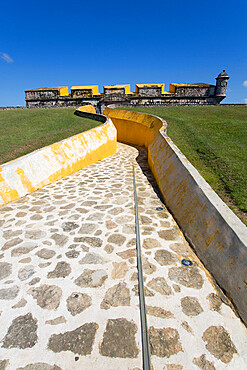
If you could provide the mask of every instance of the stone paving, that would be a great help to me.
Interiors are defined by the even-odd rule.
[[[147,313],[153,368],[173,370],[188,369],[245,369],[247,361],[247,330],[235,313],[230,304],[191,249],[171,216],[158,196],[157,187],[147,165],[147,152],[120,143],[116,154],[10,204],[0,208],[0,369],[52,370],[87,369],[142,369],[142,360],[135,241],[132,160],[136,158],[136,177],[139,206],[143,264]],[[192,261],[193,266],[185,266],[180,262],[184,259]]]

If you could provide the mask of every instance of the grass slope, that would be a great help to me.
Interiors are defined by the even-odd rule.
[[[12,110],[0,111],[0,164],[4,163],[43,147],[66,138],[100,125],[100,122],[87,119],[80,117],[74,115],[75,109],[60,109],[48,109]]]
[[[132,110],[144,112],[160,116],[168,122],[168,134],[183,153],[197,169],[205,179],[220,196],[245,223],[247,223],[247,114],[247,107],[231,106],[214,106],[198,107],[155,107],[135,108]]]

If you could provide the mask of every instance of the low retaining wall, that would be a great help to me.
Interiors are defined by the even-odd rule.
[[[217,195],[174,144],[166,134],[166,123],[160,118],[141,113],[113,109],[109,107],[103,112],[111,118],[118,131],[118,140],[129,143],[142,145],[148,148],[148,157],[149,165],[155,177],[166,204],[173,214],[183,232],[194,248],[200,258],[222,288],[235,305],[243,321],[247,324],[247,228]],[[133,121],[135,129],[130,129]],[[147,139],[143,138],[147,134]]]
[[[109,116],[112,120],[117,130],[118,140],[127,143],[148,147],[153,140],[154,136],[161,127],[167,123],[161,120],[160,118],[152,115],[142,113],[142,114],[132,111],[118,110],[107,107],[104,112],[105,115]]]
[[[110,118],[92,113],[86,112],[81,112],[78,114],[90,119],[96,119],[104,124],[97,127],[38,150],[0,166],[0,206],[24,196],[29,193],[66,176],[115,153],[117,149],[116,136],[116,130]]]
[[[96,111],[94,107],[90,104],[86,105],[85,105],[78,108],[77,111],[83,112],[96,113]]]

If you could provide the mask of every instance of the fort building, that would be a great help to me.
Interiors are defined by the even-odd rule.
[[[141,84],[136,84],[134,93],[130,91],[130,84],[108,85],[103,85],[103,93],[99,93],[98,85],[82,86],[72,86],[70,94],[67,86],[59,87],[48,87],[26,90],[25,93],[26,104],[27,108],[42,107],[57,107],[76,106],[92,104],[98,112],[102,112],[108,104],[112,104],[136,106],[159,105],[218,105],[226,96],[227,85],[229,77],[224,69],[216,78],[216,85],[204,83],[171,83],[169,87],[169,91],[165,91],[165,83]]]

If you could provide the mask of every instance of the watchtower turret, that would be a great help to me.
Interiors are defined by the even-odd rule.
[[[226,73],[224,69],[223,72],[220,73],[216,79],[217,83],[216,81],[215,96],[215,97],[218,103],[223,100],[226,96],[226,93],[227,85],[229,77],[227,73]]]

